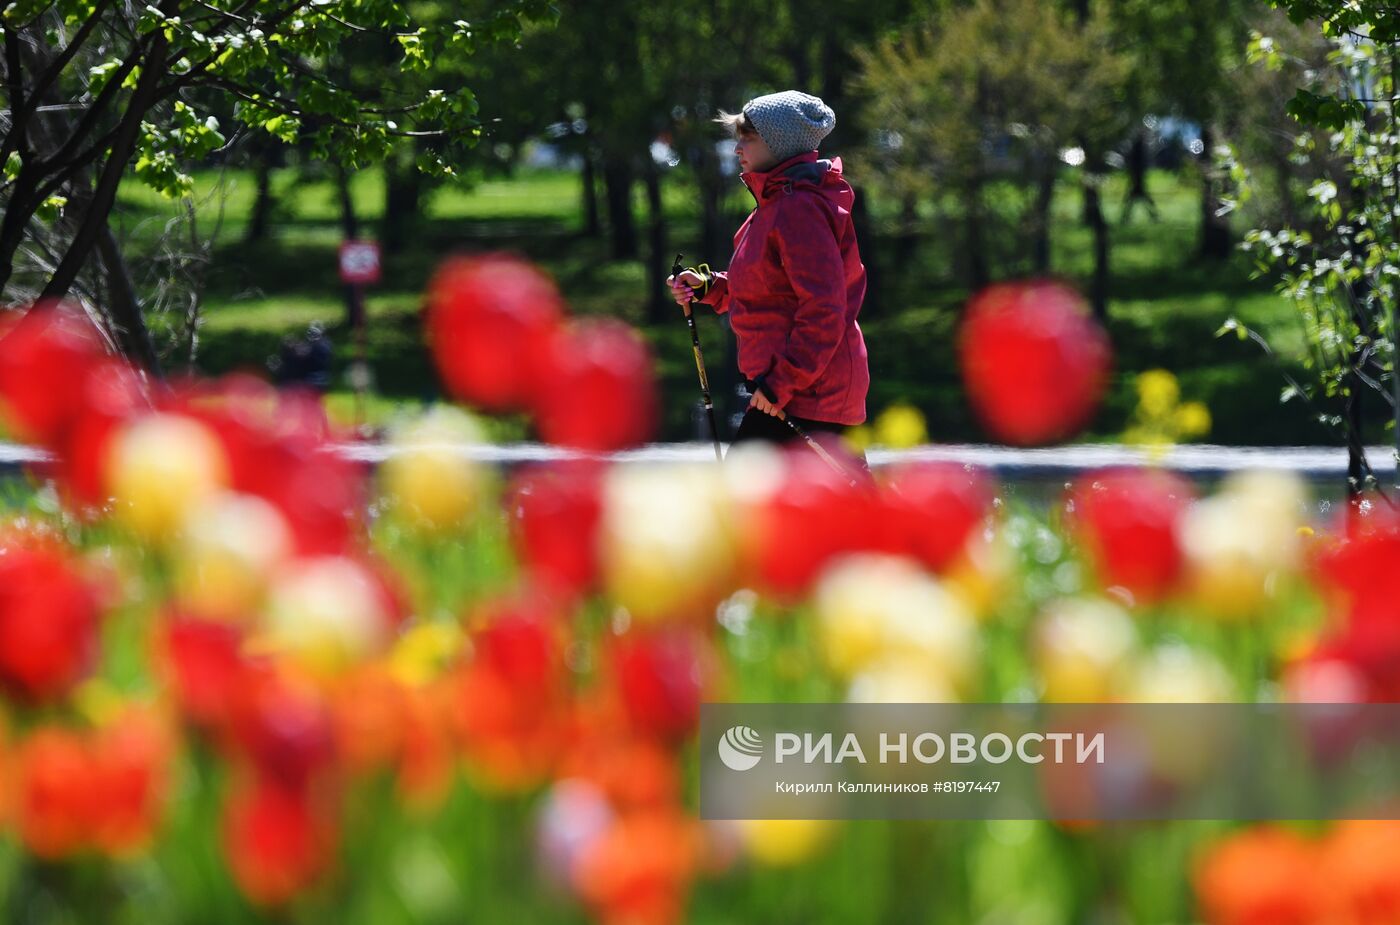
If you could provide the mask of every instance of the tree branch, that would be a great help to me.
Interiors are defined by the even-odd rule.
[[[97,97],[88,107],[83,116],[72,130],[68,139],[60,149],[42,162],[41,167],[45,172],[52,169],[54,165],[62,163],[72,156],[75,150],[119,91],[126,78],[146,54],[147,50],[144,42],[137,45],[109,79]],[[160,43],[164,45],[164,36],[160,29],[152,34],[160,36]]]
[[[29,105],[23,91],[21,54],[18,37],[10,26],[3,26],[4,48],[6,66],[5,81],[9,95],[12,115],[10,129],[0,147],[0,166],[7,162],[11,151],[19,150],[24,157],[28,154],[27,135],[28,111]]]
[[[223,53],[222,49],[195,65],[179,76],[172,88],[161,92],[161,98],[165,98],[179,88],[188,84],[215,63]],[[291,16],[312,4],[315,0],[299,0],[289,7],[265,21],[253,20],[249,25],[269,33]],[[226,19],[221,28],[210,34],[217,35],[231,22],[247,22],[240,19]],[[187,55],[186,49],[181,49],[171,56],[173,61],[178,61]],[[246,0],[238,9],[242,11],[255,6],[257,0]]]
[[[295,104],[283,97],[273,95],[255,96],[239,85],[227,81],[220,80],[210,83],[252,104],[265,107],[281,114],[293,117],[315,126],[330,124],[343,127],[354,127],[357,123],[322,113],[310,113],[297,108]],[[443,130],[423,130],[419,131],[389,130],[385,133],[391,137],[408,138],[436,138],[445,137],[448,133]],[[396,111],[387,111],[387,115],[399,112],[406,112],[419,107],[416,105]],[[356,112],[372,112],[376,114],[385,114],[386,110],[373,110],[361,109]]]
[[[96,6],[64,49],[47,67],[36,83],[31,96],[31,102],[35,104],[57,79],[95,29],[112,0],[99,0]]]
[[[38,189],[35,198],[41,203],[62,189],[74,175],[96,159],[102,152],[110,147],[120,129],[120,125],[104,135],[85,151],[62,165],[58,173]]]
[[[168,66],[168,41],[163,30],[158,29],[153,32],[153,41],[146,61],[126,111],[119,123],[110,153],[103,167],[88,210],[63,259],[42,294],[43,298],[63,298],[106,224],[121,179],[137,143],[142,121],[148,109],[155,101],[155,94]]]
[[[324,16],[342,26],[358,33],[397,38],[418,36],[420,32],[401,32],[390,30],[383,30],[366,27],[351,23],[340,18],[331,13],[322,11]]]

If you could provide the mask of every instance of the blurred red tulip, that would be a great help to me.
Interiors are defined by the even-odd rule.
[[[1195,889],[1206,925],[1314,925],[1324,919],[1317,875],[1319,857],[1315,847],[1293,832],[1270,826],[1259,826],[1228,837],[1213,847],[1198,862],[1194,878]]]
[[[1377,507],[1365,516],[1346,516],[1333,542],[1319,547],[1315,560],[1316,571],[1325,588],[1331,591],[1344,611],[1359,622],[1400,622],[1400,570],[1394,567],[1400,559],[1400,516],[1385,508]]]
[[[784,475],[776,490],[751,512],[749,529],[740,533],[747,550],[743,567],[750,569],[760,590],[789,601],[801,597],[831,560],[842,553],[878,548],[880,540],[878,519],[874,516],[875,495],[852,487],[846,479],[805,446],[794,446],[783,453]]]
[[[188,721],[208,731],[228,730],[250,667],[242,654],[243,629],[228,622],[170,616],[161,627],[159,660],[182,712]]]
[[[1066,285],[1051,280],[993,285],[975,295],[969,304],[959,334],[960,364],[969,398],[982,423],[995,438],[1016,445],[1041,444],[1065,439],[1075,434],[1093,416],[1105,388],[1111,361],[1110,343],[1101,327],[1091,318],[1080,296]]]
[[[221,439],[230,467],[230,489],[262,498],[280,509],[293,535],[297,553],[307,556],[344,554],[356,536],[356,517],[365,500],[365,476],[355,463],[331,452],[318,411],[308,411],[305,398],[281,395],[268,384],[245,376],[234,376],[210,385],[197,385],[175,396],[175,408],[208,424]]]
[[[334,829],[328,816],[315,801],[314,795],[289,790],[259,779],[251,787],[237,791],[228,798],[224,814],[224,851],[234,879],[241,891],[255,904],[265,906],[284,904],[312,886],[331,861],[335,843]]]
[[[83,405],[80,413],[59,442],[54,469],[58,481],[70,503],[78,507],[100,507],[108,501],[110,493],[106,480],[106,469],[111,439],[123,423],[150,408],[136,372],[126,363],[118,360],[103,360],[92,368],[84,384]]]
[[[617,639],[613,646],[613,667],[621,698],[634,725],[642,734],[673,742],[682,741],[698,729],[703,677],[703,667],[700,648],[702,644],[690,630],[679,629],[635,630]]]
[[[36,728],[23,742],[18,752],[18,776],[14,811],[21,838],[27,850],[39,858],[54,860],[70,857],[89,845],[98,794],[93,785],[94,762],[87,741],[78,732],[54,726]]]
[[[883,551],[911,556],[933,571],[940,572],[950,566],[962,552],[969,537],[991,511],[996,489],[989,476],[981,470],[953,463],[913,462],[893,467],[882,482],[879,501]]]
[[[554,283],[538,269],[517,258],[499,254],[446,261],[427,286],[426,331],[437,369],[449,393],[459,400],[493,412],[517,411],[527,408],[543,374],[542,353],[566,310]]]
[[[234,723],[236,739],[241,751],[253,764],[261,779],[288,790],[305,790],[331,767],[335,757],[334,727],[331,715],[319,692],[309,685],[271,668],[249,673],[239,691]]]
[[[0,684],[29,701],[51,701],[64,697],[89,670],[97,655],[99,615],[96,596],[64,553],[42,549],[0,548]]]
[[[538,784],[558,757],[565,729],[567,700],[563,672],[563,653],[556,622],[545,614],[533,613],[514,602],[497,602],[486,609],[490,622],[474,636],[475,657],[461,669],[452,685],[450,712],[470,766],[489,788],[516,791]]]
[[[1314,559],[1314,570],[1337,615],[1336,629],[1323,645],[1328,656],[1353,665],[1369,683],[1371,698],[1382,703],[1400,700],[1400,570],[1394,566],[1400,559],[1400,516],[1378,507],[1362,517],[1347,513],[1339,536],[1330,543],[1319,546]]]
[[[596,586],[599,565],[597,539],[602,510],[600,494],[603,469],[600,464],[585,460],[532,467],[520,471],[512,479],[504,504],[510,516],[512,542],[517,556],[534,577],[546,582],[561,593],[571,597],[588,592]]]
[[[557,686],[562,665],[562,643],[553,606],[546,598],[523,592],[489,601],[479,606],[472,621],[481,627],[473,636],[477,661],[523,691],[545,693]]]
[[[39,303],[32,308],[0,338],[0,417],[20,438],[52,448],[58,445],[68,429],[83,411],[86,376],[106,355],[100,336],[86,315],[71,305],[55,303]]]
[[[128,707],[95,732],[91,741],[92,773],[90,785],[94,793],[95,816],[91,835],[98,849],[114,857],[125,857],[139,852],[150,844],[160,819],[168,789],[173,746],[171,732],[161,718],[148,708]]]
[[[625,323],[611,319],[589,319],[558,330],[549,342],[549,369],[533,402],[540,437],[550,443],[598,452],[623,449],[647,441],[654,432],[657,415],[657,387],[650,350],[637,332]]]
[[[1130,592],[1137,603],[1151,603],[1170,594],[1183,573],[1184,557],[1179,538],[1180,522],[1196,496],[1188,480],[1163,470],[1123,468],[1088,474],[1076,480],[1067,495],[1067,513],[1070,524],[1096,568],[1100,584],[1106,587],[1119,586]]]

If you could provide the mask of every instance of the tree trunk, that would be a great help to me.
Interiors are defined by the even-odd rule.
[[[41,295],[45,298],[61,298],[66,295],[101,234],[105,230],[121,179],[136,148],[143,118],[155,99],[155,93],[166,72],[168,42],[164,30],[156,30],[151,49],[143,59],[139,78],[127,108],[118,127],[108,156],[100,174],[91,205],[69,247]]]
[[[148,328],[145,324],[139,299],[127,264],[110,226],[104,224],[95,244],[102,265],[107,297],[106,310],[124,356],[141,366],[154,378],[162,378],[161,364]]]
[[[604,155],[603,174],[611,237],[611,255],[614,260],[635,259],[639,256],[638,237],[632,207],[633,170],[629,163],[615,155]]]
[[[1200,255],[1205,259],[1220,260],[1228,258],[1231,253],[1231,236],[1227,220],[1219,214],[1221,206],[1218,178],[1212,164],[1213,132],[1209,125],[1202,127],[1201,140],[1204,149],[1201,156],[1202,177]]]
[[[597,173],[594,153],[586,147],[582,154],[581,187],[583,214],[583,236],[595,239],[601,235],[601,224],[597,193]]]
[[[1365,385],[1355,373],[1348,373],[1346,378],[1348,391],[1344,404],[1348,457],[1348,477],[1347,494],[1349,498],[1354,500],[1361,495],[1366,484],[1366,463],[1363,427],[1364,423],[1363,415],[1362,394]]]
[[[1094,266],[1089,295],[1094,317],[1103,322],[1107,320],[1108,283],[1110,270],[1109,261],[1109,228],[1103,212],[1101,191],[1099,185],[1103,174],[1093,174],[1086,171],[1084,187],[1085,217],[1093,233],[1094,251]]]
[[[381,230],[384,252],[388,254],[400,253],[408,242],[409,233],[419,212],[422,196],[422,175],[414,163],[402,164],[391,158],[385,167],[385,201]]]
[[[258,150],[256,164],[256,196],[244,238],[244,244],[250,244],[264,240],[268,232],[273,202],[271,191],[271,181],[272,167],[270,154],[264,146]]]
[[[1150,159],[1146,131],[1141,128],[1134,133],[1126,160],[1128,179],[1128,187],[1119,224],[1126,223],[1130,217],[1134,205],[1139,202],[1144,202],[1154,223],[1159,217],[1157,207],[1147,188],[1147,173]]]
[[[663,323],[671,313],[668,309],[668,302],[666,281],[673,256],[668,253],[668,237],[663,205],[660,176],[660,172],[652,158],[647,156],[644,180],[649,211],[647,277],[648,285],[647,316],[650,324]]]
[[[1034,208],[1032,254],[1032,267],[1036,274],[1046,274],[1050,271],[1051,257],[1050,226],[1055,180],[1055,159],[1052,153],[1040,152],[1037,156],[1037,194]]]
[[[337,195],[341,208],[342,237],[348,240],[358,239],[359,226],[350,186],[350,177],[344,166],[338,165],[336,169],[336,183]]]
[[[350,188],[350,177],[343,165],[336,165],[336,180],[337,192],[341,207],[342,236],[346,240],[356,240],[359,234],[359,225]],[[357,286],[347,284],[344,288],[346,304],[346,327],[354,331],[362,320],[363,308],[363,300]]]
[[[3,294],[13,273],[15,256],[24,239],[28,225],[36,210],[37,204],[32,201],[37,190],[38,178],[26,165],[14,182],[0,224],[0,294]]]

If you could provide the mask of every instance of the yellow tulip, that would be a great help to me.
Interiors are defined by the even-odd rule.
[[[182,542],[173,550],[175,597],[185,611],[205,617],[236,621],[249,620],[261,605],[273,570],[293,553],[292,535],[281,513],[269,503],[255,496],[226,492],[211,497],[191,510],[185,522]]]
[[[191,510],[227,486],[229,466],[225,451],[216,436],[204,425],[188,417],[161,413],[144,416],[123,429],[113,441],[106,461],[106,477],[116,504],[117,517],[135,534],[145,541],[165,543],[177,536]]]
[[[1183,520],[1181,539],[1188,563],[1193,595],[1209,615],[1237,621],[1258,616],[1276,593],[1279,584],[1296,569],[1301,558],[1302,538],[1299,533],[1307,494],[1298,478],[1281,473],[1251,472],[1227,478],[1215,496],[1196,503]]]
[[[437,621],[418,624],[402,634],[388,656],[390,673],[397,679],[411,686],[423,686],[439,676],[446,665],[462,650],[464,638],[460,628],[455,623]]]
[[[1139,374],[1136,378],[1136,386],[1142,411],[1149,417],[1159,418],[1170,414],[1177,404],[1180,392],[1178,382],[1175,376],[1167,370],[1153,369]]]
[[[976,657],[977,637],[975,619],[964,601],[910,560],[893,556],[866,554],[845,557],[826,569],[813,596],[819,634],[828,665],[840,676],[850,677],[889,655],[926,667],[931,674],[959,687],[969,679]]]
[[[889,656],[867,664],[852,679],[848,688],[846,700],[851,703],[956,703],[961,699],[952,683],[922,660]]]
[[[605,480],[599,550],[604,584],[609,597],[639,621],[654,621],[698,612],[715,606],[726,591],[735,566],[734,533],[723,483],[716,467],[685,465],[642,466],[623,464],[612,467]]]
[[[1110,702],[1137,644],[1137,629],[1126,610],[1104,599],[1074,598],[1054,601],[1039,616],[1034,633],[1034,657],[1043,688],[1042,699],[1047,702],[1074,703]]]
[[[473,418],[458,409],[442,406],[396,429],[391,438],[392,453],[379,470],[380,483],[387,500],[410,524],[430,532],[444,532],[460,528],[468,521],[478,506],[486,479],[481,468],[466,455],[466,448],[482,442],[482,432]]]
[[[296,561],[274,576],[262,634],[257,641],[258,648],[287,655],[295,662],[318,673],[332,673],[381,650],[389,638],[390,616],[385,612],[380,589],[360,564],[340,556],[326,556]]]
[[[1207,407],[1202,402],[1195,401],[1183,403],[1175,410],[1173,418],[1175,428],[1180,436],[1189,438],[1202,436],[1210,431],[1212,424],[1211,416]]]
[[[1222,664],[1207,652],[1180,644],[1166,644],[1157,647],[1137,660],[1122,697],[1125,702],[1148,704],[1191,704],[1228,703],[1237,701],[1236,685]],[[1203,711],[1159,711],[1147,714],[1146,725],[1140,728],[1141,738],[1146,743],[1155,771],[1177,780],[1196,780],[1214,771],[1219,757],[1227,752],[1223,738],[1230,733],[1222,716]]]
[[[921,412],[910,405],[901,403],[887,407],[878,417],[875,422],[874,443],[891,448],[907,448],[927,443],[928,437],[925,420]]]
[[[812,858],[830,842],[837,826],[831,820],[807,819],[788,819],[784,820],[739,820],[742,841],[746,851],[755,862],[768,867],[792,867]]]
[[[1157,647],[1137,659],[1124,687],[1124,701],[1136,703],[1233,703],[1237,693],[1235,684],[1225,667],[1213,656],[1204,651],[1181,644],[1165,644]]]

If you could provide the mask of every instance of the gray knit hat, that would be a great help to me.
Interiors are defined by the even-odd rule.
[[[746,103],[742,110],[779,162],[784,161],[798,154],[814,150],[835,126],[836,115],[820,98],[794,90],[789,90],[754,98]]]

